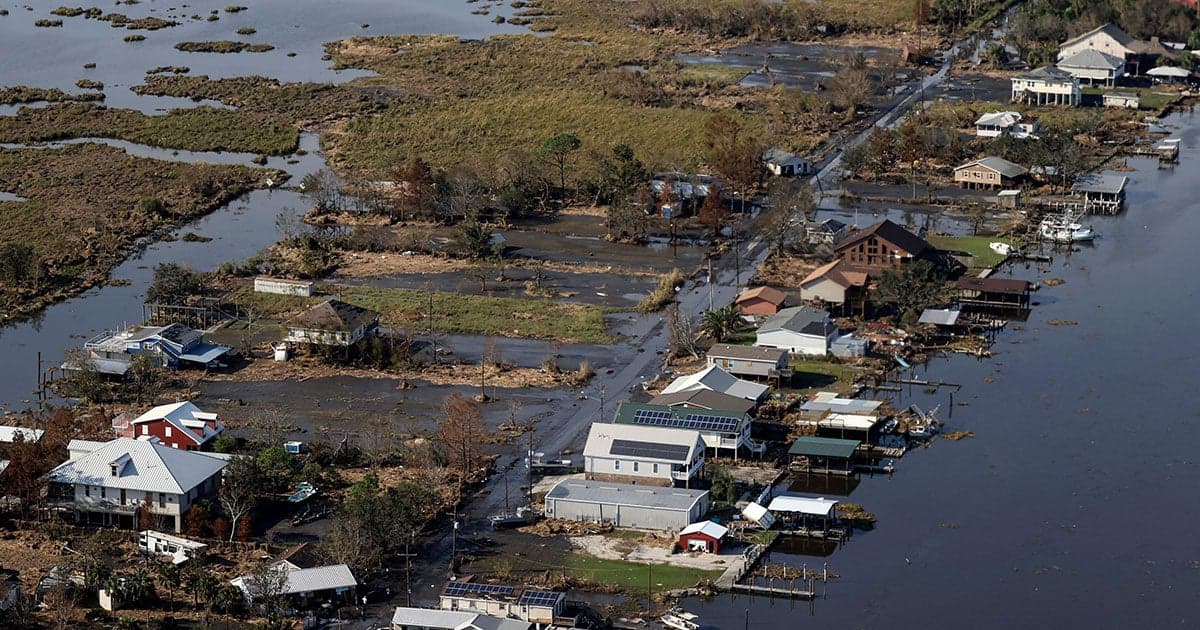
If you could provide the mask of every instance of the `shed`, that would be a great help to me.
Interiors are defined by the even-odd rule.
[[[707,353],[707,362],[709,366],[718,366],[734,375],[772,378],[788,376],[788,349],[772,348],[719,343],[713,345]]]
[[[918,321],[919,324],[927,324],[942,327],[954,327],[958,325],[958,321],[961,315],[961,310],[956,308],[950,309],[927,309],[923,311]]]
[[[709,508],[709,491],[597,482],[568,479],[559,482],[547,494],[545,500],[546,517],[585,522],[612,522],[615,526],[655,530],[681,530],[704,517]]]
[[[735,304],[742,315],[747,316],[767,316],[774,315],[783,307],[787,297],[785,293],[771,287],[762,286],[745,290],[739,294],[735,300]]]
[[[756,524],[765,529],[769,529],[775,523],[775,517],[771,512],[757,502],[751,502],[742,509],[741,515],[745,520]]]
[[[870,342],[851,333],[837,338],[830,345],[830,354],[839,358],[860,358],[865,356]]]
[[[1103,106],[1108,107],[1128,108],[1137,109],[1140,105],[1140,95],[1132,92],[1108,92],[1103,95]]]
[[[771,148],[764,152],[763,161],[769,171],[776,176],[788,177],[807,174],[809,167],[808,161],[802,157],[792,153],[775,148]]]
[[[314,294],[315,282],[309,281],[295,280],[261,276],[254,278],[253,292],[298,296],[303,297],[310,297]]]
[[[698,551],[716,554],[719,552],[721,542],[727,533],[729,529],[713,521],[702,521],[686,526],[680,533],[677,545],[680,550],[687,551]]]
[[[997,204],[1002,207],[1009,208],[1018,208],[1021,204],[1021,191],[1018,189],[1001,190],[997,195]]]
[[[808,436],[800,436],[794,442],[788,450],[794,466],[806,472],[817,472],[847,474],[852,471],[851,461],[861,441],[854,440]],[[775,512],[774,503],[770,509]]]

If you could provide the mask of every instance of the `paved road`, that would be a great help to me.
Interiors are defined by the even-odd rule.
[[[541,421],[534,433],[536,449],[554,455],[568,448],[580,452],[590,425],[600,417],[600,390],[604,389],[605,415],[610,415],[617,402],[627,399],[643,381],[654,377],[659,371],[668,342],[664,315],[641,315],[628,322],[623,332],[635,350],[622,368],[611,374],[597,374],[586,391],[588,395],[569,413],[556,414]],[[412,599],[414,605],[436,605],[438,594],[447,577],[453,533],[447,528],[426,540],[418,552],[420,558],[414,566]],[[718,305],[730,303],[739,291],[738,280],[744,283],[765,259],[769,249],[758,237],[739,245],[740,277],[732,250],[714,262],[713,302]],[[467,506],[460,518],[458,549],[470,548],[472,538],[485,535],[488,529],[486,517],[504,508],[503,475],[494,475],[485,488]],[[880,115],[875,124],[842,143],[840,149],[809,182],[815,186],[819,180],[830,181],[835,174],[844,149],[867,140],[874,127],[894,127],[923,94],[918,88]],[[696,315],[708,310],[709,288],[704,274],[700,273],[685,285],[678,298],[682,312]],[[368,619],[356,625],[361,628],[386,627],[390,621],[392,606],[404,604],[405,597],[401,594],[388,604],[374,606],[368,612]],[[938,72],[923,79],[924,90],[929,90],[941,84],[945,79],[960,44],[951,49]],[[497,470],[522,470],[522,454],[503,455],[496,463]]]

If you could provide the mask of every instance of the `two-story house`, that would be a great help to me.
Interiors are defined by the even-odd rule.
[[[175,323],[165,326],[137,326],[121,331],[106,331],[88,340],[83,347],[85,360],[101,373],[122,376],[128,371],[135,357],[139,355],[149,355],[162,367],[172,369],[187,367],[213,368],[221,366],[221,361],[232,349],[228,347],[205,342],[200,332],[182,324]],[[63,369],[80,369],[76,359],[63,364]]]
[[[378,325],[380,314],[333,298],[312,307],[292,319],[288,325],[286,339],[291,342],[330,346],[349,347],[361,340]]]
[[[177,449],[160,443],[155,438],[145,439],[118,438],[108,442],[73,440],[68,444],[70,459],[49,472],[49,503],[73,511],[77,522],[110,526],[169,529],[177,533],[181,531],[182,517],[197,500],[214,497],[219,487],[221,473],[228,461],[228,456]],[[139,523],[139,510],[144,507],[160,523]]]
[[[162,444],[185,450],[201,450],[224,431],[225,427],[219,420],[217,414],[203,411],[189,401],[185,401],[156,407],[130,420],[126,414],[113,420],[113,429],[118,437],[140,438],[150,436],[157,438]]]
[[[852,233],[835,245],[835,255],[844,262],[846,269],[865,272],[872,277],[878,277],[885,269],[898,267],[916,260],[926,260],[935,264],[945,263],[938,251],[922,238],[890,220],[885,219],[866,228]]]
[[[587,479],[623,483],[662,486],[687,485],[702,472],[705,461],[705,443],[698,431],[638,425],[596,423],[591,426],[584,452],[584,472]]]
[[[623,402],[618,405],[613,422],[618,424],[648,427],[660,427],[698,431],[706,447],[716,452],[723,449],[733,453],[735,460],[742,448],[760,455],[765,452],[765,444],[751,439],[752,418],[744,412],[713,410],[697,410],[679,407]]]
[[[1034,105],[1067,105],[1075,108],[1081,104],[1082,92],[1079,80],[1067,71],[1051,66],[1045,66],[1011,78],[1012,101]]]

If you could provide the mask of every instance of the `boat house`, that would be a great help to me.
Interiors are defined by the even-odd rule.
[[[786,529],[803,532],[814,531],[828,531],[830,527],[837,519],[835,509],[839,501],[822,497],[807,497],[795,495],[780,495],[772,499],[767,509],[776,516],[776,522]]]
[[[666,531],[679,531],[704,518],[709,509],[709,492],[701,490],[620,484],[572,479],[565,479],[554,486],[547,494],[545,500],[545,515],[550,518],[587,522],[611,523],[615,526]]]
[[[1031,284],[1024,280],[997,278],[984,278],[968,276],[959,279],[956,285],[959,291],[959,302],[965,307],[1011,309],[1029,309]]]
[[[1078,176],[1072,187],[1072,192],[1082,203],[1084,213],[1088,212],[1104,214],[1116,214],[1120,212],[1125,202],[1125,188],[1129,178],[1122,175],[1089,173]]]
[[[807,436],[800,436],[794,441],[789,450],[792,468],[804,472],[844,475],[848,475],[853,472],[853,457],[861,442],[856,440]]]

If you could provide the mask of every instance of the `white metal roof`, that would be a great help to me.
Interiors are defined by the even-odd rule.
[[[680,535],[699,533],[703,534],[718,540],[724,537],[728,533],[728,528],[712,521],[706,520],[689,525],[680,531]]]
[[[829,516],[838,501],[833,499],[804,497],[792,495],[783,495],[773,498],[768,509],[774,512],[797,512],[809,515]]]
[[[20,427],[0,425],[0,442],[9,443],[14,442],[17,435],[21,434],[24,442],[30,443],[39,441],[44,433],[45,430]]]
[[[1160,66],[1144,72],[1147,76],[1162,77],[1185,78],[1191,75],[1188,70],[1181,68],[1169,66]]]
[[[114,488],[181,494],[189,491],[224,468],[228,464],[224,459],[197,452],[177,449],[153,442],[127,438],[118,438],[60,465],[50,472],[51,481],[62,483],[77,483]],[[117,476],[112,475],[112,464],[117,464]]]
[[[674,464],[689,464],[694,458],[697,451],[705,448],[700,431],[643,425],[604,423],[594,423],[590,428],[584,451],[585,457],[618,457],[631,460],[650,461],[659,461]],[[648,454],[640,455],[629,455],[611,452],[615,440],[621,440],[687,448],[686,455],[677,459],[672,457],[655,457]]]
[[[344,564],[340,564],[301,569],[295,569],[287,571],[286,576],[287,580],[283,593],[288,595],[346,588],[357,586],[357,582],[348,566]],[[253,582],[250,576],[242,576],[230,581],[252,597],[251,591]]]
[[[841,413],[867,413],[875,411],[882,405],[884,401],[876,400],[843,398],[832,392],[819,392],[801,406],[802,411],[829,411]]]
[[[699,372],[677,378],[663,390],[661,394],[670,394],[701,389],[707,389],[750,400],[758,400],[769,388],[768,386],[737,378],[719,366],[712,365]]]
[[[219,423],[217,414],[203,411],[189,401],[184,401],[171,404],[157,406],[142,414],[132,421],[131,425],[162,420],[170,424],[177,430],[193,438],[196,443],[201,444],[215,437],[223,430],[223,426]]]
[[[562,500],[583,503],[643,507],[671,511],[688,511],[709,494],[708,491],[689,489],[589,481],[574,479],[566,479],[556,484],[547,494],[546,500]]]
[[[434,609],[402,607],[396,607],[392,620],[393,626],[414,626],[424,628],[432,628],[452,630],[475,620],[479,613]]]
[[[1014,125],[1022,120],[1022,116],[1019,112],[1003,111],[984,113],[975,122],[976,126],[992,126],[1006,128]]]
[[[945,325],[955,325],[961,314],[960,309],[926,309],[920,316],[918,323],[924,324]]]
[[[819,427],[834,429],[846,429],[860,431],[866,431],[873,427],[879,420],[878,416],[839,413],[831,413],[817,422]]]
[[[743,517],[747,520],[756,523],[765,529],[769,529],[774,524],[775,520],[774,515],[761,505],[755,502],[750,502],[741,512]]]

